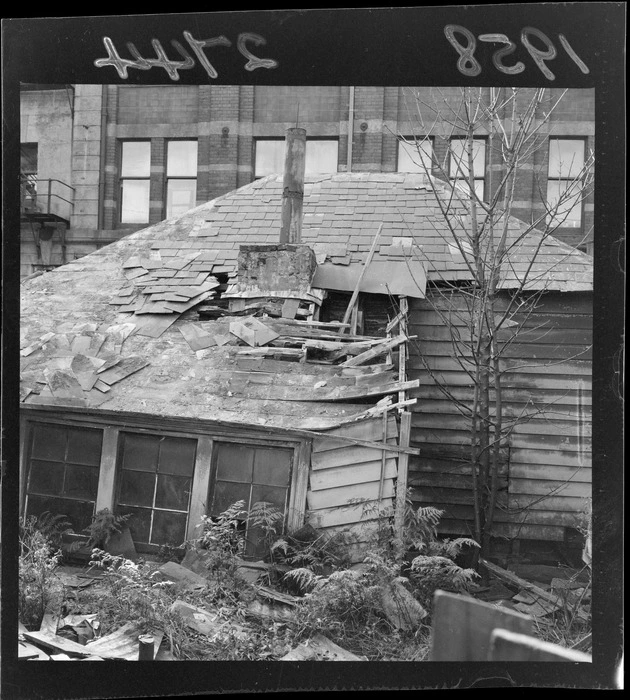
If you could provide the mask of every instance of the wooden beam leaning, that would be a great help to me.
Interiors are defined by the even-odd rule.
[[[371,262],[383,227],[383,223],[381,223],[377,231],[371,246],[370,250],[363,266],[344,316],[342,323],[347,324],[349,320],[356,302],[359,292],[361,283],[367,269]]]
[[[338,366],[347,367],[361,365],[379,356],[388,352],[408,340],[407,336],[403,335],[398,335],[400,336],[385,340],[366,351],[347,360]]]

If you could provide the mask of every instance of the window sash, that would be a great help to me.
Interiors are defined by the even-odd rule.
[[[307,139],[305,153],[305,175],[310,175],[336,173],[338,169],[338,140],[318,139]],[[264,177],[271,174],[283,174],[284,168],[286,143],[285,139],[257,139],[255,143],[254,174],[256,178]]]
[[[150,178],[150,159],[151,145],[150,141],[123,141],[121,145],[121,168],[120,170],[121,178]]]
[[[548,225],[566,228],[581,228],[582,224],[582,197],[581,186],[577,185],[574,180],[548,180],[547,189],[547,206],[551,210],[548,219]],[[564,197],[562,203],[558,204],[559,200]]]
[[[282,510],[286,523],[290,503],[295,451],[291,448],[261,444],[236,444],[225,441],[216,441],[213,452],[213,471],[214,477],[209,484],[208,503],[208,513],[216,517],[238,500],[245,500],[245,510],[249,510],[256,502],[269,501]],[[244,535],[246,544],[245,555],[256,556],[260,554],[255,535],[255,530],[247,520],[244,524]],[[286,474],[282,464],[285,459]]]
[[[36,504],[45,504],[41,508],[50,509],[51,504],[55,504],[55,513],[64,514],[69,517],[75,530],[79,531],[88,526],[95,507],[98,491],[99,471],[103,439],[103,430],[96,428],[77,427],[51,423],[36,423],[31,424],[26,478],[25,515],[35,515],[42,512]]]
[[[192,178],[196,178],[197,174],[198,149],[198,145],[197,141],[188,141],[172,140],[167,142],[166,174],[167,178],[177,177]]]
[[[121,180],[121,212],[120,219],[121,223],[138,224],[149,223],[150,199],[150,181],[138,179]]]
[[[468,180],[469,171],[468,168],[468,139],[464,138],[451,138],[449,146],[449,177],[452,179],[463,179]],[[474,179],[485,179],[486,139],[474,138],[472,142],[473,160],[473,173]]]
[[[549,158],[547,188],[547,207],[551,210],[547,220],[548,225],[561,228],[581,229],[582,225],[582,206],[583,202],[582,183],[582,177],[585,160],[586,141],[582,139],[561,138],[553,137],[549,139]],[[565,200],[560,203],[560,199]]]
[[[581,139],[550,138],[549,143],[549,156],[548,179],[572,180],[579,177],[584,166],[585,158],[585,141]]]
[[[416,140],[413,136],[398,140],[397,171],[407,173],[431,173],[433,165],[433,143],[431,138],[424,137],[420,137]]]
[[[167,181],[166,202],[166,218],[182,215],[196,205],[197,179],[181,179],[170,179]]]
[[[148,517],[148,528],[146,520],[140,520],[140,529],[130,522],[130,529],[139,537],[146,535],[147,540],[136,540],[142,544],[155,545],[163,544],[154,540],[161,526],[156,528],[156,513],[162,513],[157,519],[158,523],[169,514],[173,515],[172,522],[179,522],[183,543],[188,522],[197,446],[197,438],[179,438],[141,433],[125,432],[120,435],[120,450],[117,468],[117,483],[115,507],[118,513],[139,512],[144,514],[144,518]],[[184,507],[167,507],[164,503],[165,494],[164,483],[169,479],[177,481],[185,502]],[[190,466],[171,463],[168,460],[176,455],[178,445]],[[134,480],[136,489],[145,489],[144,498],[133,496]],[[130,460],[129,454],[136,456]],[[184,516],[183,522],[178,516]]]

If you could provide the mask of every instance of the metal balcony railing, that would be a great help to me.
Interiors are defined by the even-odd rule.
[[[75,189],[62,181],[55,178],[43,179],[31,174],[21,174],[20,179],[21,201],[21,213],[29,219],[65,221],[69,222],[74,205],[73,201]]]

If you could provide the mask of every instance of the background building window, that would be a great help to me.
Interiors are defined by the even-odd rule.
[[[415,137],[411,136],[398,139],[397,171],[407,173],[431,173],[433,160],[433,144],[431,138],[421,137],[416,141]]]
[[[128,522],[134,542],[155,545],[168,544],[179,547],[185,540],[192,479],[196,454],[196,439],[139,434],[123,433],[121,439],[116,505],[116,513],[133,515]]]
[[[244,507],[247,511],[257,502],[271,503],[283,512],[287,512],[294,449],[225,443],[217,442],[214,451],[214,471],[215,477],[208,498],[210,516],[216,516],[238,501],[242,500],[246,503]],[[246,543],[245,556],[260,557],[265,553],[260,541],[263,533],[246,522],[244,523]]]
[[[469,187],[468,139],[463,137],[450,138],[449,151],[449,178],[453,184],[468,193]],[[473,138],[472,145],[474,188],[476,194],[479,199],[483,200],[485,195],[485,178],[486,144],[485,139]]]
[[[38,156],[38,143],[22,143],[20,150],[21,195],[22,207],[31,208],[35,208],[36,204],[37,190]]]
[[[124,141],[121,145],[120,198],[120,222],[132,224],[149,223],[150,181],[150,154],[151,148],[150,141]]]
[[[53,514],[63,514],[69,519],[75,532],[79,532],[90,525],[97,494],[102,443],[102,431],[98,429],[74,428],[50,424],[34,424],[31,432],[27,482],[25,512],[27,516],[33,515],[38,516],[47,511]]]
[[[338,140],[315,139],[307,140],[305,154],[305,175],[337,173],[338,168]],[[258,139],[255,143],[255,179],[272,174],[283,174],[284,170],[285,152],[286,144],[285,139]]]
[[[174,140],[167,143],[166,184],[166,218],[181,215],[196,205],[198,141],[182,141]]]
[[[585,159],[585,143],[584,139],[550,138],[549,143],[549,162],[547,188],[547,205],[552,212],[549,219],[549,225],[570,228],[582,228],[582,207],[583,171]]]

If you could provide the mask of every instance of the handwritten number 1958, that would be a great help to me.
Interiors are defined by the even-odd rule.
[[[446,25],[444,31],[447,39],[459,55],[457,67],[460,72],[467,76],[478,76],[481,72],[482,68],[475,56],[477,41],[475,35],[466,28],[459,25]],[[549,38],[541,31],[533,27],[525,27],[521,32],[521,42],[545,77],[550,80],[555,80],[555,75],[545,63],[557,57],[557,49]],[[503,60],[515,51],[517,47],[505,34],[482,34],[478,36],[479,41],[489,43],[504,44],[504,48],[496,50],[492,56],[493,65],[501,72],[511,76],[525,71],[525,65],[520,61],[510,65],[506,65]],[[559,34],[558,38],[565,51],[584,74],[588,74],[589,70],[573,49],[564,35]],[[538,48],[532,44],[530,37],[534,37],[545,46],[545,51]],[[463,37],[464,41],[460,40],[457,35]]]

